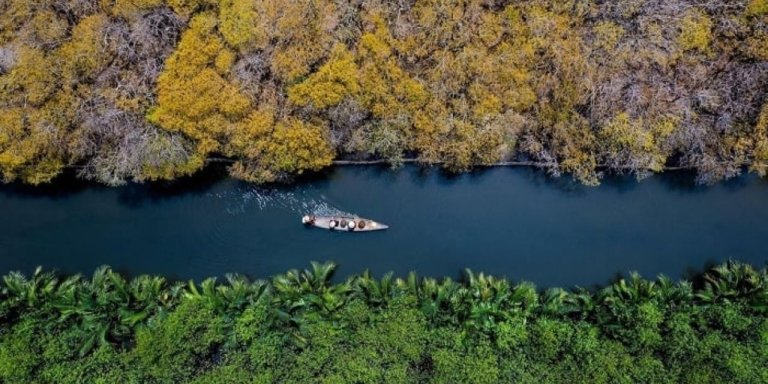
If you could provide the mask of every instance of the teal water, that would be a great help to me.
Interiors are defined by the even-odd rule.
[[[565,178],[553,179],[536,170],[524,168],[496,168],[454,177],[409,166],[397,171],[374,167],[339,167],[289,187],[263,188],[226,178],[220,170],[209,170],[203,175],[173,183],[136,184],[110,189],[65,178],[50,186],[34,188],[17,185],[0,186],[0,272],[19,270],[29,273],[38,265],[65,273],[89,273],[103,263],[130,275],[145,273],[161,274],[179,279],[200,278],[238,272],[256,278],[307,266],[310,260],[336,260],[340,276],[369,268],[378,275],[391,270],[402,276],[413,269],[421,275],[458,277],[464,267],[501,276],[532,281],[541,287],[604,284],[633,269],[650,278],[661,273],[678,279],[700,271],[708,265],[732,258],[762,266],[768,262],[768,182],[749,175],[710,187],[695,186],[691,174],[669,173],[638,182],[629,177],[610,177],[598,188],[580,186]],[[308,212],[349,212],[390,224],[389,231],[362,234],[334,233],[302,227],[299,217]]]

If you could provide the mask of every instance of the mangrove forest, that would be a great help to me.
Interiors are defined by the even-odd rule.
[[[420,0],[394,1],[372,0],[0,0],[0,175],[4,181],[20,180],[32,184],[46,183],[66,169],[75,169],[81,177],[112,185],[133,181],[169,179],[199,171],[210,159],[225,159],[234,177],[257,182],[280,181],[331,165],[334,160],[382,160],[396,166],[406,160],[440,165],[453,172],[505,161],[542,166],[554,175],[567,174],[586,184],[598,184],[604,172],[629,173],[641,178],[668,168],[695,169],[699,183],[710,183],[737,175],[746,168],[764,175],[768,159],[768,0],[642,0],[620,1],[576,0]]]
[[[532,283],[511,281],[467,270],[460,280],[408,277],[396,278],[390,273],[377,278],[368,273],[333,280],[334,263],[312,263],[310,269],[289,271],[267,280],[250,281],[243,276],[229,275],[224,279],[182,283],[147,274],[128,279],[106,267],[98,268],[91,277],[58,275],[38,269],[29,277],[17,272],[4,276],[0,293],[0,381],[7,383],[498,383],[768,383],[768,271],[736,262],[723,263],[688,281],[674,282],[664,276],[649,281],[633,273],[601,289],[536,289]]]

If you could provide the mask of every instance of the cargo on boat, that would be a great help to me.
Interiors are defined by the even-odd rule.
[[[321,216],[307,215],[302,218],[302,224],[309,226],[336,231],[359,232],[363,232],[383,230],[388,229],[387,225],[372,220],[356,217],[332,216]]]

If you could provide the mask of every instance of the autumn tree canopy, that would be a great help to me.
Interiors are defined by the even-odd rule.
[[[457,172],[501,161],[525,160],[542,164],[554,174],[568,173],[584,183],[597,184],[604,171],[635,174],[639,179],[670,165],[695,168],[704,183],[738,175],[745,167],[764,175],[768,166],[768,0],[697,2],[692,0],[607,2],[588,0],[529,0],[510,3],[486,0],[439,1],[281,0],[9,0],[0,2],[0,173],[5,181],[47,182],[68,167],[76,168],[81,176],[114,185],[133,180],[168,179],[198,171],[211,156],[232,158],[231,174],[257,182],[275,181],[328,166],[335,158],[384,159],[398,165],[407,156]]]

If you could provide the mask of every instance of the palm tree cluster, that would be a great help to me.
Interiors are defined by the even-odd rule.
[[[82,336],[79,354],[84,356],[96,346],[110,342],[120,344],[130,340],[137,326],[144,324],[153,317],[163,316],[177,304],[183,292],[181,284],[170,284],[162,277],[143,275],[129,281],[108,267],[100,267],[95,271],[90,279],[84,279],[79,274],[61,280],[52,272],[43,272],[39,266],[29,278],[17,272],[13,272],[3,277],[2,302],[0,306],[0,320],[6,324],[16,319],[25,312],[31,311],[54,322],[65,322],[78,329]]]
[[[405,297],[413,299],[426,318],[433,324],[459,326],[467,335],[493,338],[500,323],[513,319],[544,318],[584,321],[597,325],[609,335],[618,338],[638,320],[638,309],[645,305],[669,309],[728,303],[740,303],[756,314],[768,314],[768,271],[737,262],[724,263],[701,276],[701,283],[696,286],[687,281],[675,282],[663,276],[654,281],[644,279],[635,273],[599,290],[552,288],[539,293],[531,282],[513,284],[508,280],[466,270],[463,280],[420,278],[413,272],[403,279],[388,273],[378,280],[368,271],[335,284],[332,280],[337,265],[331,262],[323,263],[312,262],[310,269],[289,271],[271,279],[252,282],[242,275],[227,275],[223,284],[210,277],[201,283],[172,283],[161,277],[142,275],[129,281],[108,267],[99,267],[89,280],[77,274],[63,279],[38,267],[29,278],[16,271],[4,276],[0,297],[0,324],[6,327],[13,325],[22,315],[33,315],[47,319],[53,324],[65,323],[77,329],[81,335],[79,350],[81,356],[106,343],[121,346],[130,346],[136,329],[165,316],[184,300],[197,301],[210,308],[230,325],[249,306],[259,303],[270,307],[270,326],[290,330],[289,334],[298,347],[306,346],[307,339],[303,332],[303,323],[310,318],[342,321],[340,311],[352,301],[360,300],[373,310],[385,307],[394,300]]]
[[[38,268],[30,277],[13,271],[0,283],[0,382],[159,382],[283,383],[304,382],[370,383],[621,382],[764,382],[768,376],[768,271],[732,261],[714,268],[690,282],[675,282],[665,277],[647,281],[635,273],[600,289],[538,289],[529,282],[516,282],[467,270],[460,279],[420,277],[413,273],[399,279],[390,272],[376,279],[369,271],[342,279],[334,278],[336,264],[312,262],[308,269],[287,271],[268,280],[252,281],[238,274],[186,284],[148,275],[127,279],[106,266],[96,270],[91,277],[61,276]]]

